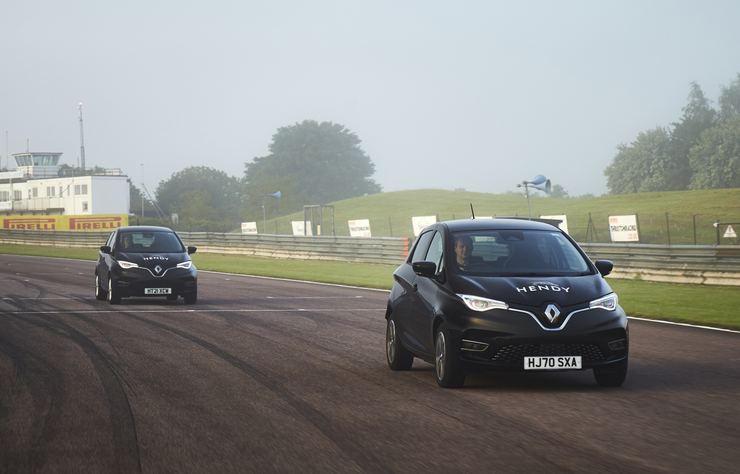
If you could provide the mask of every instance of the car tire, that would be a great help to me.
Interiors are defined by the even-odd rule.
[[[169,294],[171,295],[166,295],[166,299],[169,301],[175,301],[178,299],[178,295],[176,294]]]
[[[115,288],[115,281],[109,276],[108,280],[108,284],[107,299],[109,303],[113,305],[121,303],[121,298],[118,294],[117,290]]]
[[[184,295],[184,301],[186,305],[192,305],[196,304],[197,300],[197,292],[198,291],[187,294]]]
[[[413,354],[403,347],[400,340],[393,317],[392,316],[387,319],[386,340],[386,358],[389,368],[393,370],[408,370],[412,367],[414,358]]]
[[[446,388],[455,388],[463,386],[466,376],[465,372],[461,365],[458,354],[458,350],[444,323],[438,329],[435,338],[435,378],[439,386]]]
[[[607,387],[618,387],[622,385],[626,378],[628,366],[628,360],[626,357],[623,361],[603,367],[598,367],[593,369],[595,380],[600,386]]]
[[[100,281],[99,276],[96,272],[95,277],[95,296],[97,300],[101,300],[102,301],[106,300],[107,296],[107,292],[100,287]]]

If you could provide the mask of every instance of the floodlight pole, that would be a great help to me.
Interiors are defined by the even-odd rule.
[[[83,104],[80,102],[78,105],[79,114],[80,136],[80,161],[81,169],[85,171],[85,147],[84,143],[83,122],[83,113],[82,115]]]

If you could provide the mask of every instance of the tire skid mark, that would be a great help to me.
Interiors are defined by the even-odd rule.
[[[115,366],[92,340],[76,329],[62,322],[43,315],[35,315],[31,317],[41,321],[26,321],[43,329],[53,330],[64,335],[82,349],[92,364],[100,380],[108,402],[109,415],[111,426],[112,444],[115,460],[115,469],[119,472],[142,472],[135,420],[126,391],[123,387],[124,383]]]
[[[544,432],[533,423],[510,417],[497,411],[491,411],[490,406],[473,399],[460,397],[458,392],[437,389],[432,377],[426,372],[417,377],[401,378],[402,385],[387,385],[382,378],[363,372],[368,369],[346,358],[346,353],[340,350],[334,351],[327,347],[316,345],[316,341],[302,336],[297,332],[290,337],[311,345],[319,351],[332,357],[338,357],[358,367],[360,371],[353,371],[337,361],[322,359],[322,361],[352,376],[360,379],[385,391],[390,391],[400,398],[409,401],[463,425],[470,429],[477,430],[484,434],[492,426],[505,427],[503,431],[513,433],[528,433],[523,440],[515,444],[516,448],[527,454],[531,458],[535,458],[567,472],[572,470],[574,466],[557,459],[553,459],[546,452],[538,453],[531,443],[532,438],[554,446],[562,444],[561,438],[556,434]],[[569,445],[569,449],[576,451],[579,459],[594,459],[594,451],[599,454],[599,458],[615,458],[621,463],[627,463],[635,470],[660,470],[654,464],[642,460],[620,455],[600,446],[575,446]],[[464,413],[475,413],[488,412],[490,417],[494,417],[496,421],[492,423],[489,419],[470,417],[466,419],[454,415],[439,407],[455,406],[461,404],[465,407]],[[288,348],[287,344],[246,329],[241,325],[236,325],[236,329],[249,336],[266,340],[278,346]],[[410,397],[406,387],[422,387],[424,391],[435,390],[432,396],[422,398]],[[248,319],[249,323],[278,333],[282,330],[270,325],[264,321],[256,319]],[[233,314],[213,313],[214,316],[224,319],[236,319],[246,321]],[[605,467],[613,464],[605,462]]]
[[[65,383],[61,372],[46,360],[21,347],[9,339],[8,335],[14,333],[3,328],[0,334],[0,352],[6,355],[14,365],[16,377],[24,382],[32,399],[35,413],[43,415],[34,417],[32,421],[30,441],[30,448],[23,456],[19,455],[3,457],[4,472],[30,471],[37,471],[43,468],[47,459],[44,447],[57,436],[62,407],[66,397]],[[0,412],[0,420],[6,418]]]
[[[45,330],[53,332],[69,339],[82,349],[92,364],[102,384],[108,404],[112,434],[112,445],[116,462],[116,468],[121,472],[142,472],[141,463],[135,421],[128,397],[123,385],[132,388],[115,363],[96,345],[94,341],[75,328],[50,315],[37,314],[33,315],[11,315],[15,318]],[[23,282],[42,293],[46,290],[28,282]],[[58,309],[47,303],[40,303],[44,307]]]
[[[342,431],[337,424],[305,401],[295,396],[280,383],[255,367],[225,350],[203,339],[181,330],[159,322],[150,320],[128,313],[130,318],[171,333],[191,342],[210,352],[230,365],[248,376],[265,387],[287,403],[301,416],[308,421],[345,453],[355,463],[363,470],[371,472],[390,472],[391,468],[384,465],[381,460],[369,453],[363,446],[351,441],[347,437],[342,435]]]

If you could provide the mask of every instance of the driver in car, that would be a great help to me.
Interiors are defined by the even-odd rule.
[[[473,243],[471,238],[467,236],[461,236],[456,239],[454,249],[456,257],[456,262],[458,266],[461,270],[465,270],[465,266],[470,264],[470,255],[473,249]]]

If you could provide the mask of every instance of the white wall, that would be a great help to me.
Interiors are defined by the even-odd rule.
[[[124,176],[81,176],[79,177],[68,177],[30,180],[25,182],[15,182],[12,186],[13,191],[21,191],[22,199],[13,203],[14,210],[18,211],[37,210],[45,210],[49,208],[64,208],[63,215],[119,214],[128,214],[130,195],[128,178]],[[75,194],[75,186],[87,186],[87,194]],[[10,183],[1,183],[0,191],[10,191]],[[29,199],[29,190],[37,189],[37,196]],[[54,187],[54,196],[47,196],[47,187]]]

